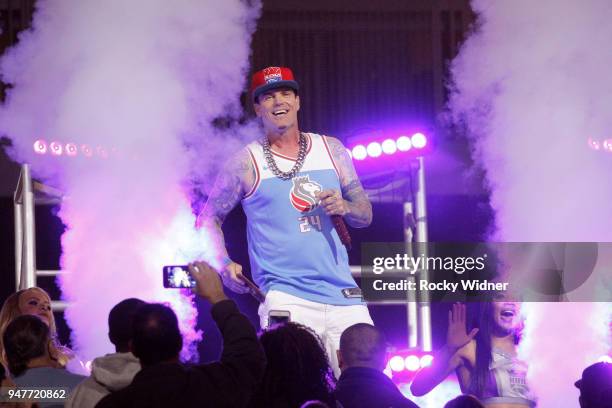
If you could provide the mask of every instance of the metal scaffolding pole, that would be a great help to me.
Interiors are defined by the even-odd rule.
[[[410,181],[404,180],[400,183],[391,183],[382,189],[376,189],[375,202],[398,202],[398,195],[389,193],[405,188],[409,184],[413,184],[409,198],[405,193],[401,196],[403,205],[403,225],[405,254],[409,256],[414,256],[416,247],[420,251],[417,255],[428,255],[421,253],[427,249],[424,244],[428,242],[427,224],[424,157],[419,157],[409,161],[410,167]],[[419,348],[425,351],[432,351],[431,315],[430,302],[427,292],[412,291],[406,290],[406,315],[409,348]],[[421,270],[416,274],[405,277],[410,281],[421,279],[428,280],[428,270]],[[357,277],[366,272],[359,266],[351,266],[352,275]]]
[[[15,265],[15,286],[16,290],[19,290],[19,284],[21,277],[22,249],[23,247],[23,225],[22,221],[23,213],[23,205],[22,200],[18,199],[19,189],[20,183],[18,183],[18,188],[14,195],[14,219]]]
[[[417,302],[416,291],[408,290],[407,289],[406,296],[408,340],[408,348],[417,348],[418,346],[419,332]],[[414,221],[413,206],[412,202],[408,201],[403,204],[404,237],[405,243],[405,248],[407,256],[413,256],[412,244],[414,233]],[[410,275],[406,279],[414,281],[414,275]]]
[[[425,177],[424,158],[420,156],[417,160],[418,165],[417,174],[417,188],[415,200],[416,226],[416,243],[428,243],[427,226],[426,197],[425,192]],[[432,351],[431,314],[429,295],[427,291],[419,292],[418,311],[419,309],[419,324],[420,346],[423,351]],[[425,268],[419,271],[419,279],[428,280],[428,270]],[[420,245],[423,253],[417,254],[427,257],[426,249],[426,245]]]
[[[17,290],[28,288],[36,285],[35,238],[34,196],[29,165],[23,163],[17,187],[14,197],[15,231],[15,243],[16,269],[15,273]]]
[[[53,277],[59,275],[62,271],[37,270],[36,265],[35,215],[35,204],[52,204],[61,202],[61,192],[50,187],[32,181],[29,165],[23,163],[17,186],[14,194],[15,240],[15,286],[17,291],[37,286],[37,276],[44,276]],[[68,306],[68,302],[52,300],[51,304],[53,311],[63,311]],[[36,199],[34,190],[41,191],[46,194],[55,195],[55,198],[48,198],[40,197]]]

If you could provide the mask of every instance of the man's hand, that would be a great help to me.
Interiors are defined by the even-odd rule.
[[[214,304],[223,300],[228,299],[224,292],[220,277],[216,270],[206,263],[201,261],[197,261],[188,265],[189,272],[194,278],[196,282],[196,286],[193,290],[195,293],[207,300],[212,304]]]
[[[451,311],[449,311],[449,325],[447,335],[447,346],[454,352],[464,346],[472,340],[477,333],[479,329],[475,327],[468,335],[466,332],[466,308],[464,304],[454,303]]]
[[[246,284],[243,280],[242,270],[242,266],[232,261],[230,261],[221,272],[221,276],[223,280],[224,285],[235,293],[243,294],[248,293],[249,289]]]
[[[351,212],[347,202],[342,198],[342,194],[337,190],[328,189],[320,192],[316,196],[320,201],[320,205],[324,210],[327,215],[338,215],[343,216]]]

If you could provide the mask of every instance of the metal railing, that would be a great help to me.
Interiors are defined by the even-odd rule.
[[[425,162],[423,157],[416,157],[411,165],[411,174],[408,179],[396,181],[383,188],[377,189],[375,195],[370,196],[371,202],[398,202],[398,197],[403,203],[403,218],[404,240],[406,254],[412,255],[414,245],[428,242],[425,181]],[[431,312],[430,298],[426,291],[415,291],[407,290],[405,299],[408,334],[408,348],[419,348],[423,351],[432,351]],[[372,272],[358,265],[350,265],[351,273],[355,277],[360,277],[364,273]],[[398,196],[392,191],[405,188],[406,184],[411,184],[413,180],[411,197],[407,197],[401,194]],[[419,279],[428,280],[429,274],[426,269],[420,269],[417,275]],[[377,301],[376,304],[397,304],[397,301]],[[426,247],[420,245],[421,251]]]
[[[59,275],[63,271],[55,270],[37,270],[36,265],[35,212],[35,205],[60,203],[62,199],[59,191],[39,183],[32,181],[29,165],[23,163],[14,196],[15,248],[15,285],[17,291],[37,286],[37,277],[51,277]],[[61,311],[66,309],[68,302],[58,301],[51,301],[53,311]],[[36,197],[36,191],[46,196]]]

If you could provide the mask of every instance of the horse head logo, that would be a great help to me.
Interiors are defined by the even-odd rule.
[[[309,175],[305,176],[301,176],[292,178],[293,187],[290,193],[290,201],[294,208],[303,213],[311,211],[317,207],[318,203],[316,196],[316,194],[322,191],[321,185],[313,181],[309,181]]]

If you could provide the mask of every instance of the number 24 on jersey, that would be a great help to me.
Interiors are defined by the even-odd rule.
[[[321,220],[319,215],[314,216],[306,216],[298,218],[300,230],[300,232],[305,233],[310,232],[314,228],[319,231],[323,230],[322,229]]]

